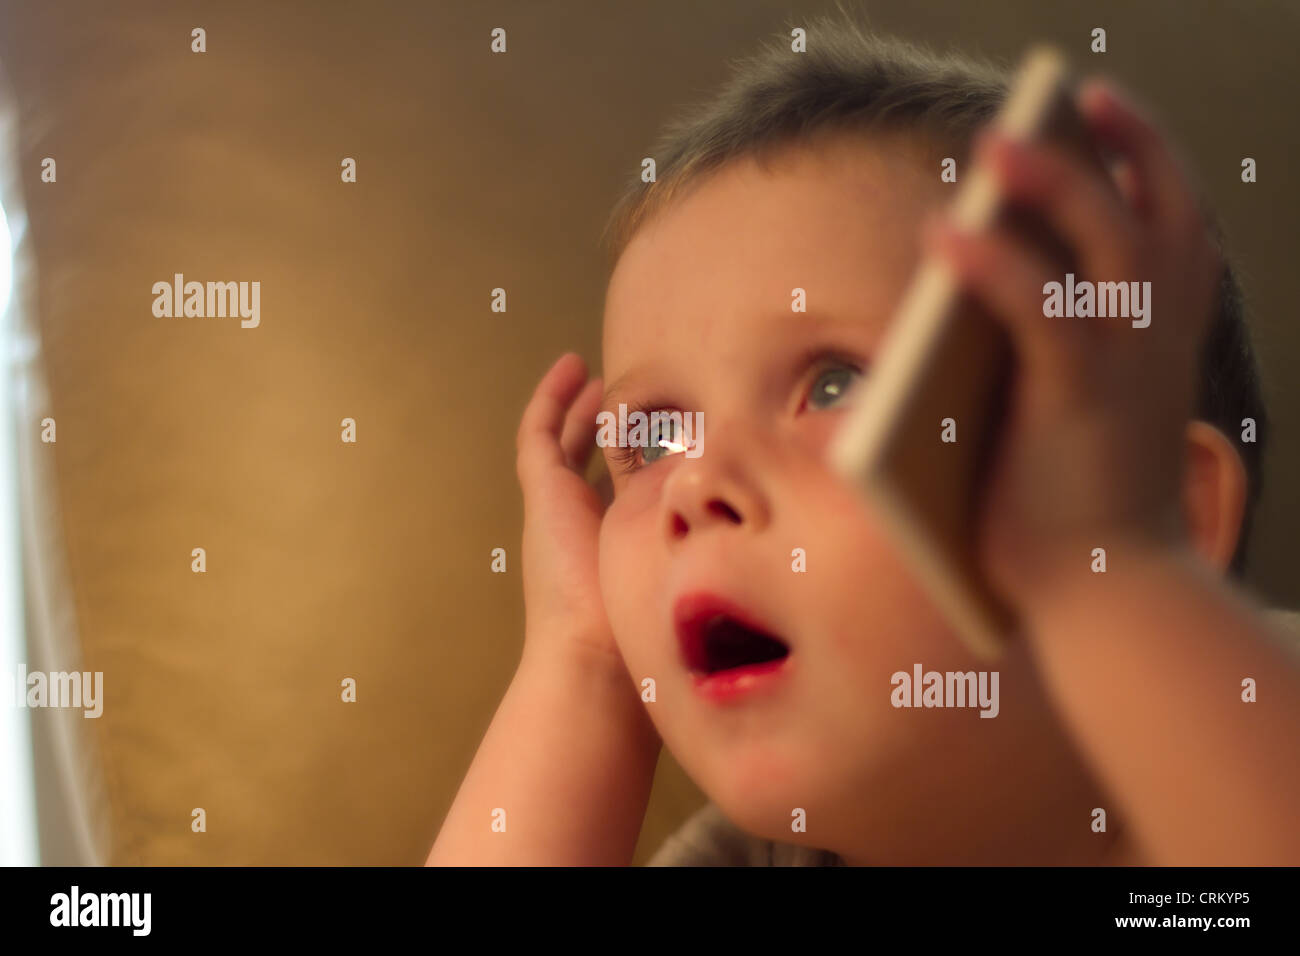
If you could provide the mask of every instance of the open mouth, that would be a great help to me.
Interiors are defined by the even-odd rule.
[[[678,605],[676,615],[678,636],[686,666],[694,673],[705,676],[773,664],[786,658],[791,650],[784,641],[755,623],[752,619],[718,599],[706,596],[683,599]]]
[[[692,664],[692,669],[710,675],[723,671],[780,660],[789,655],[789,648],[781,641],[769,635],[756,631],[733,619],[720,615],[710,619],[702,628],[702,639],[698,642],[701,652]]]

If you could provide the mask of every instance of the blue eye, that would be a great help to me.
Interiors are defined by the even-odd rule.
[[[820,409],[835,404],[848,392],[853,383],[862,373],[852,366],[836,365],[821,372],[813,383],[808,399],[810,405]]]
[[[683,450],[682,443],[683,439],[680,419],[666,415],[655,420],[651,427],[650,443],[642,452],[642,461],[648,464],[660,458]]]

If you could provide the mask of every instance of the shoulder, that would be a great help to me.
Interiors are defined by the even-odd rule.
[[[1300,656],[1300,612],[1283,609],[1274,608],[1265,610],[1265,616],[1278,631],[1286,649],[1295,655]]]
[[[694,814],[675,832],[671,835],[648,862],[646,866],[816,866],[839,865],[839,859],[831,852],[766,840],[752,836],[731,823],[714,804],[709,803]]]
[[[1275,624],[1293,636],[1300,637],[1300,611],[1278,608],[1270,608],[1265,611],[1266,616]]]

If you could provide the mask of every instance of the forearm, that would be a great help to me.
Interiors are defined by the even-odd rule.
[[[479,748],[429,856],[428,865],[623,865],[630,864],[642,823],[661,743],[627,675],[600,664],[566,664],[525,656]],[[504,832],[493,831],[494,810],[504,810]]]
[[[1155,865],[1300,864],[1300,831],[1294,812],[1300,801],[1297,749],[1300,738],[1300,667],[1284,640],[1261,615],[1211,569],[1186,556],[1170,554],[1084,578],[1065,595],[1046,602],[1029,625],[1035,654],[1069,727],[1108,791],[1115,797],[1139,844]],[[1242,681],[1249,676],[1258,684],[1258,702],[1242,702]]]

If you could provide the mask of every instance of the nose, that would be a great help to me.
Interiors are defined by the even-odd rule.
[[[673,543],[713,526],[759,531],[770,521],[770,505],[753,469],[739,454],[734,440],[711,436],[711,445],[699,458],[682,460],[665,481],[662,494],[664,532],[669,542]]]

